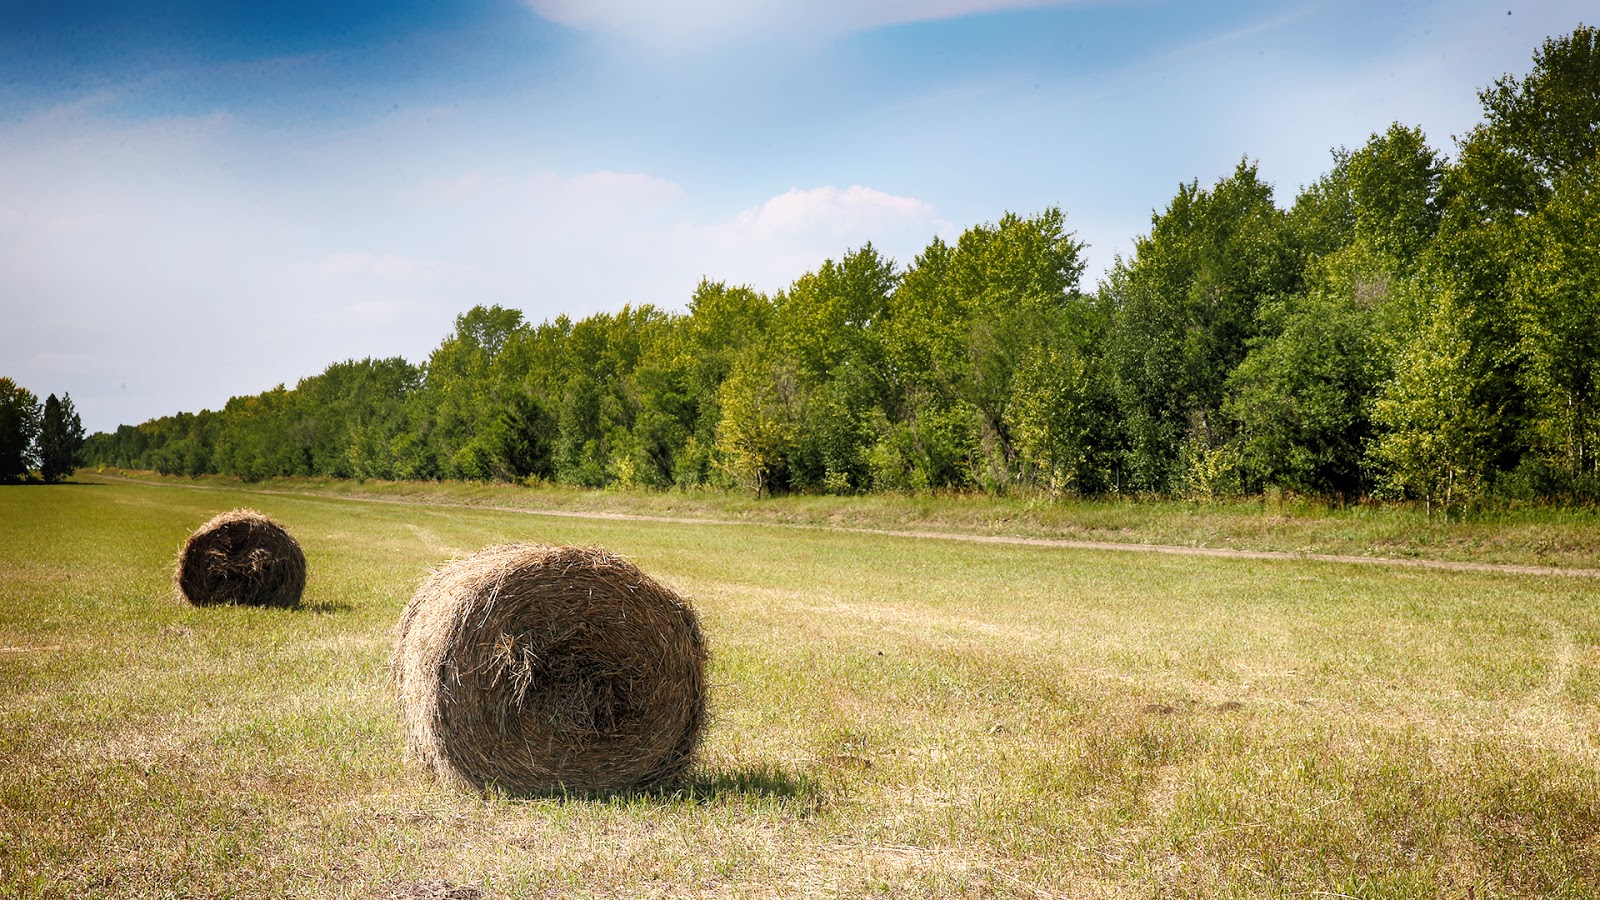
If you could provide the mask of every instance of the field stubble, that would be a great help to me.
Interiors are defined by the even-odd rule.
[[[1593,580],[949,543],[813,529],[558,518],[425,502],[371,504],[331,497],[115,483],[0,491],[0,897],[412,897],[451,884],[492,897],[595,896],[1435,897],[1594,896],[1600,879],[1600,614]],[[695,601],[711,646],[712,721],[693,781],[679,791],[588,800],[468,794],[438,784],[406,757],[385,672],[395,618],[428,567],[492,542],[532,540],[607,546]],[[303,610],[193,609],[171,596],[170,562],[191,528],[233,505],[256,505],[286,525],[303,545],[311,572]]]

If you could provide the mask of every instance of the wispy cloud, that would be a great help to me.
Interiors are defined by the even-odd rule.
[[[794,30],[806,35],[830,35],[905,23],[940,20],[1017,9],[1071,5],[1075,0],[821,0],[811,3],[794,3],[781,0],[688,0],[668,5],[647,0],[525,0],[528,6],[544,19],[574,28],[613,33],[651,44],[711,43],[747,35],[768,35]]]
[[[1310,18],[1317,10],[1313,6],[1301,5],[1219,33],[1207,34],[1195,40],[1185,43],[1154,60],[1142,60],[1139,65],[1160,65],[1207,57],[1236,46],[1282,30]]]

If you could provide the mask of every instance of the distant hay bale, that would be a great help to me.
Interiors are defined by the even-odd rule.
[[[179,555],[174,576],[178,591],[191,603],[198,606],[229,604],[275,607],[293,607],[299,605],[306,580],[306,561],[300,546],[279,523],[258,511],[242,508],[219,514],[191,534]]]
[[[517,794],[613,792],[662,786],[680,778],[689,766],[705,720],[705,647],[692,606],[625,560],[602,550],[523,543],[491,547],[443,566],[423,583],[402,613],[391,668],[410,748],[441,777],[478,789],[493,786]]]

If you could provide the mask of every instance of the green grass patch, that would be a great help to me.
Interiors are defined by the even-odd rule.
[[[274,494],[216,481],[106,482],[0,491],[0,897],[387,897],[406,886],[442,879],[501,897],[983,896],[1016,897],[1592,897],[1600,876],[1600,585],[1589,579],[1396,569],[1322,562],[1203,558],[935,541],[774,524],[982,526],[1009,506],[957,498],[795,499],[767,505],[688,495],[612,495],[482,486],[266,485]],[[711,649],[712,721],[695,779],[678,792],[593,800],[527,800],[447,789],[407,759],[387,681],[386,659],[399,610],[428,569],[451,556],[510,539],[604,545],[696,601]],[[310,576],[302,611],[192,607],[173,597],[170,566],[187,533],[220,510],[249,504],[281,521],[305,548]],[[1129,534],[1169,543],[1182,509],[1128,505]],[[719,524],[541,516],[491,507],[520,506],[735,520]]]

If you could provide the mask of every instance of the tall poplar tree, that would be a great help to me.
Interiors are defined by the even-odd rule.
[[[41,424],[37,440],[37,454],[41,479],[47,483],[57,483],[71,475],[79,464],[85,437],[84,428],[68,394],[63,394],[59,401],[55,394],[50,394],[44,404]]]

